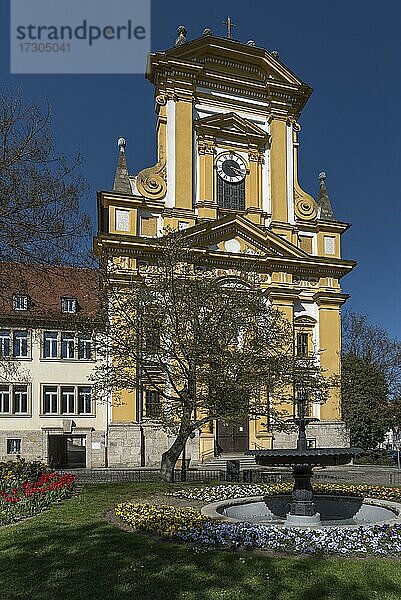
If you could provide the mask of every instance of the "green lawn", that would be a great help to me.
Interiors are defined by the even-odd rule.
[[[366,560],[303,558],[270,558],[249,553],[206,551],[160,541],[123,531],[102,521],[100,514],[120,501],[131,498],[149,496],[168,488],[161,485],[147,484],[116,484],[112,485],[89,485],[76,497],[29,521],[0,530],[0,598],[10,600],[23,598],[31,599],[162,600],[184,599],[189,600],[310,600],[399,600],[401,596],[401,562],[388,560]]]

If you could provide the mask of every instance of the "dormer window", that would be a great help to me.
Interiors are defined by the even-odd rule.
[[[67,297],[63,297],[62,300],[62,312],[65,313],[76,313],[77,307],[77,299],[75,298]]]
[[[13,309],[19,311],[26,311],[28,308],[28,296],[18,294],[13,296]]]

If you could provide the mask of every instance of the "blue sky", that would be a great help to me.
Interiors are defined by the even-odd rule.
[[[343,257],[358,260],[358,268],[343,280],[343,291],[352,295],[346,306],[355,311],[367,313],[372,321],[388,329],[392,336],[401,338],[401,270],[399,266],[401,205],[400,198],[400,123],[399,112],[401,91],[399,30],[401,17],[401,4],[395,0],[337,0],[333,2],[314,0],[275,2],[227,0],[191,2],[180,0],[152,0],[152,50],[163,50],[173,45],[178,24],[187,25],[189,39],[198,37],[207,25],[217,35],[225,35],[224,21],[229,14],[236,24],[234,37],[242,41],[254,39],[258,45],[280,52],[280,59],[315,90],[301,117],[300,183],[308,192],[317,195],[319,170],[326,170],[328,187],[336,216],[341,220],[352,223],[352,227],[343,237]],[[53,108],[53,127],[58,149],[68,154],[80,149],[85,161],[84,171],[91,188],[83,203],[96,221],[96,190],[111,188],[117,157],[117,138],[126,136],[129,167],[131,173],[154,163],[155,151],[153,87],[140,75],[10,75],[8,7],[1,3],[0,84],[22,87],[26,100],[40,102],[47,96]]]

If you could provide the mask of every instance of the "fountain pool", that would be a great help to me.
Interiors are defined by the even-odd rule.
[[[377,524],[385,524],[401,523],[401,504],[384,500],[366,499],[359,497],[314,494],[314,503],[319,516],[314,520],[310,519],[301,521],[288,523],[288,510],[292,499],[290,494],[285,495],[259,496],[220,501],[206,505],[202,510],[202,514],[209,516],[219,521],[233,522],[248,522],[266,525],[310,527],[356,527]]]

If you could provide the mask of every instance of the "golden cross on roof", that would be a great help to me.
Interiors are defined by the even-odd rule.
[[[227,38],[231,39],[232,37],[232,27],[236,27],[236,24],[233,23],[231,19],[232,18],[228,16],[227,19],[228,20],[222,23],[225,25],[227,25]]]

